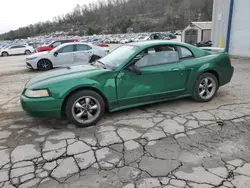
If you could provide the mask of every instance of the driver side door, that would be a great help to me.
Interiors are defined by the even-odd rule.
[[[9,55],[17,55],[18,53],[18,46],[17,45],[15,46],[11,46],[8,50]]]
[[[154,101],[167,99],[181,94],[186,88],[186,72],[184,64],[179,61],[179,56],[177,48],[170,46],[163,46],[162,50],[157,50],[159,46],[155,46],[142,52],[139,56],[141,56],[139,60],[134,65],[140,70],[140,74],[136,73],[133,71],[125,69],[120,72],[117,77],[117,91],[119,103],[120,106],[135,106],[139,104],[146,104]]]

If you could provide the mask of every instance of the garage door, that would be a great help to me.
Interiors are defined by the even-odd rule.
[[[245,56],[250,57],[250,9],[249,11],[250,5],[250,0],[235,0],[234,11],[232,23],[231,43],[230,44],[230,54],[232,55],[241,56]]]

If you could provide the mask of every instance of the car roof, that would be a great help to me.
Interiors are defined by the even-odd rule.
[[[51,42],[57,42],[70,41],[76,41],[78,39],[64,39],[60,40],[56,40]]]
[[[181,42],[166,40],[151,40],[147,41],[137,42],[126,44],[127,45],[140,47],[138,48],[142,49],[149,48],[153,46],[162,45],[173,45],[185,47],[192,51],[195,55],[195,57],[199,57],[204,56],[209,54],[208,52],[189,44]]]
[[[178,45],[188,47],[195,47],[186,43],[174,41],[166,40],[150,40],[148,41],[135,42],[127,44],[128,45],[132,45],[142,47],[146,47],[144,48],[156,45]]]
[[[81,44],[86,45],[93,46],[93,45],[89,43],[77,42],[68,42],[70,43],[61,44],[60,47],[63,47],[71,45]]]

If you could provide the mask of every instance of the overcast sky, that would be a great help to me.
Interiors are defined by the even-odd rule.
[[[96,1],[97,0],[8,0],[1,2],[0,19],[0,33],[2,33],[19,28],[19,27],[24,26],[35,23],[41,21],[52,20],[55,16],[64,14],[71,11],[78,4],[82,5],[91,2]]]

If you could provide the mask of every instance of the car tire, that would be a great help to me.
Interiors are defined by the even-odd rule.
[[[90,90],[82,90],[75,93],[69,97],[66,103],[65,109],[66,115],[70,122],[74,123],[76,125],[82,127],[86,127],[95,125],[102,117],[104,115],[105,109],[105,103],[103,99],[97,92]]]
[[[31,53],[31,51],[30,50],[26,50],[25,53],[25,55],[30,55]]]
[[[53,66],[51,62],[47,59],[41,59],[37,64],[37,66],[38,70],[43,71],[47,71],[53,68]]]
[[[219,86],[218,84],[218,80],[214,74],[209,73],[205,73],[201,75],[200,75],[198,79],[196,80],[194,89],[193,94],[193,99],[199,102],[208,102],[212,100],[216,94],[218,90]]]
[[[2,52],[2,56],[5,57],[9,56],[8,52]]]
[[[101,57],[97,55],[94,55],[90,58],[89,63],[92,63],[101,58]]]

